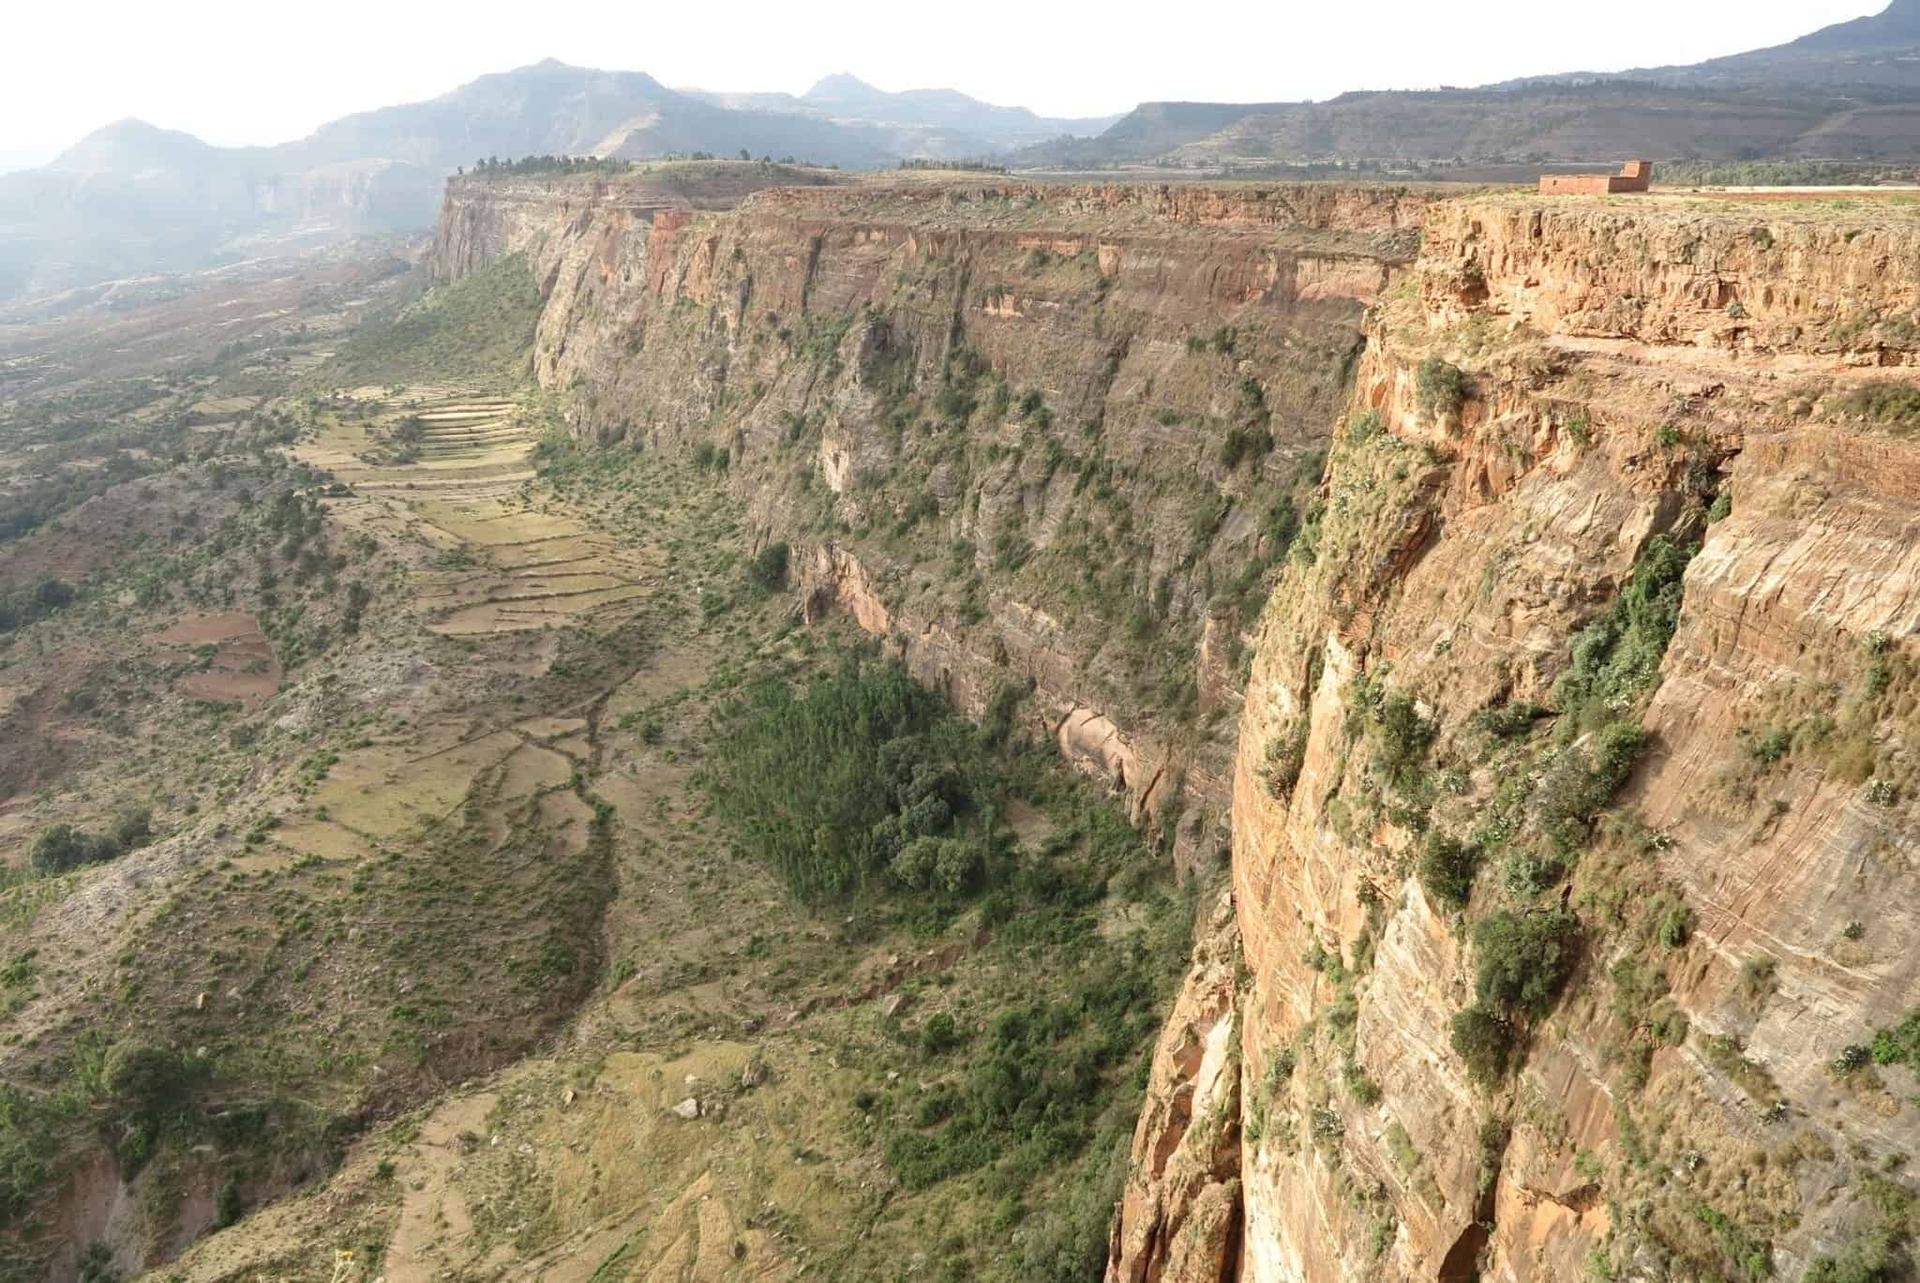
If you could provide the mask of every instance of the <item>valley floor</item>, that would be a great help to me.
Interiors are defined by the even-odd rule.
[[[11,1008],[0,1071],[30,1106],[6,1122],[11,1207],[36,1209],[16,1230],[9,1277],[196,1280],[695,1279],[1010,1277],[1022,1259],[1097,1270],[1138,1099],[1133,1071],[1159,1023],[1159,1002],[1130,1006],[1105,1034],[1125,1067],[1081,1084],[1096,1100],[1063,1149],[1011,1159],[980,1152],[904,1185],[888,1145],[902,1134],[939,1139],[947,1099],[969,1088],[967,1041],[986,1042],[997,1014],[1113,977],[1103,949],[1145,958],[1163,997],[1172,990],[1192,909],[1143,849],[1130,890],[1083,909],[1033,905],[1033,929],[989,927],[977,908],[868,899],[809,909],[743,845],[699,783],[723,707],[758,680],[807,682],[857,645],[834,624],[801,628],[795,595],[750,572],[756,548],[720,478],[665,456],[580,453],[563,440],[546,399],[514,379],[239,395],[218,375],[163,395],[155,420],[215,434],[270,422],[231,514],[229,441],[140,482],[108,489],[10,548],[10,573],[90,575],[87,597],[16,634],[0,663],[12,741],[36,771],[0,814],[0,848],[19,870],[1,908]],[[1029,757],[1002,805],[1021,846],[1064,859],[1123,822],[1057,767]],[[138,806],[162,839],[101,865],[38,877],[39,836],[63,815],[89,831]],[[164,492],[174,523],[136,538],[134,484]],[[167,1084],[141,1095],[118,1068],[137,1054],[163,1065]],[[63,693],[102,684],[98,705]],[[1079,1036],[1077,1010],[1051,1036]]]

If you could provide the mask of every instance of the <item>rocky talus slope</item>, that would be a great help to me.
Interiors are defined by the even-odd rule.
[[[628,200],[615,184],[455,182],[435,255],[444,276],[521,253],[547,292],[536,367],[585,437],[683,451],[730,471],[763,540],[793,543],[817,610],[844,609],[973,715],[993,717],[1006,689],[1031,683],[1065,754],[1110,781],[1191,867],[1231,841],[1232,908],[1213,914],[1155,1062],[1108,1275],[1113,1280],[1866,1278],[1902,1254],[1911,1204],[1899,1171],[1916,1138],[1913,901],[1920,384],[1920,224],[1899,207],[1580,202],[1357,189],[910,187],[764,191],[720,212]]]

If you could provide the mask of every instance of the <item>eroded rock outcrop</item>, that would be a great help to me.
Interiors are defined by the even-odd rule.
[[[1237,1277],[1240,1221],[1239,1170],[1240,1152],[1238,984],[1239,944],[1230,895],[1222,894],[1207,919],[1189,971],[1155,1053],[1143,1112],[1134,1137],[1129,1180],[1115,1220],[1106,1283],[1217,1283]]]

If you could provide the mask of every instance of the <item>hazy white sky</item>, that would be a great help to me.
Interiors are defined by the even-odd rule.
[[[1692,61],[1784,41],[1821,25],[1879,11],[1886,0],[1209,0],[1172,5],[1131,0],[559,0],[326,0],[308,5],[269,0],[25,0],[12,7],[0,56],[0,167],[39,160],[99,125],[131,115],[224,144],[283,142],[347,112],[435,96],[474,76],[554,57],[580,65],[647,71],[672,86],[801,91],[823,74],[848,69],[886,90],[948,85],[989,100],[1061,115],[1109,114],[1152,99],[1261,100],[1323,98],[1348,89],[1469,85],[1527,74]]]

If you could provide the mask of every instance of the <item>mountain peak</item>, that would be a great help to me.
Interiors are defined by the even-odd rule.
[[[1784,46],[1788,50],[1808,50],[1822,52],[1871,52],[1920,42],[1920,0],[1892,0],[1881,13],[1831,25]]]
[[[804,100],[812,102],[844,102],[868,100],[887,96],[882,91],[846,71],[824,77],[803,95]]]
[[[112,171],[127,172],[158,166],[174,166],[199,160],[216,149],[196,137],[181,131],[169,130],[135,117],[127,117],[104,126],[88,134],[49,163],[48,169],[94,173]]]

